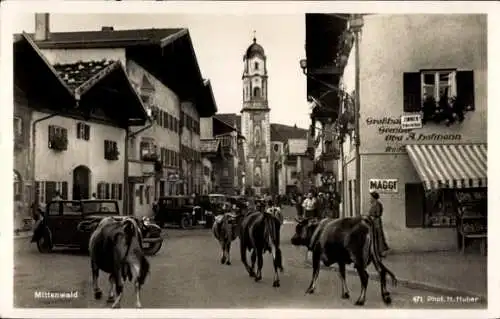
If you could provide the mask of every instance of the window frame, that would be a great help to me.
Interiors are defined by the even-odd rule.
[[[109,140],[108,139],[104,140],[104,158],[107,160],[114,160],[118,159],[116,158],[111,157],[111,153],[118,152],[119,152],[117,142],[113,140]]]
[[[434,88],[433,97],[437,103],[439,103],[440,97],[440,74],[448,73],[450,78],[449,78],[447,86],[450,88],[448,92],[448,99],[454,96],[457,96],[457,69],[433,69],[431,70],[420,70],[420,76],[421,94],[420,98],[421,104],[425,101],[425,87],[430,86],[430,84],[425,84],[425,75],[434,75],[434,80],[432,85]]]

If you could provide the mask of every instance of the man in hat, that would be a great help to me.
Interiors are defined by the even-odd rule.
[[[380,197],[378,193],[374,191],[369,194],[371,195],[370,202],[371,206],[369,212],[369,216],[371,216],[374,221],[375,227],[377,230],[378,235],[377,237],[382,257],[384,257],[389,249],[386,240],[384,232],[381,218],[383,213],[383,206],[379,199]]]

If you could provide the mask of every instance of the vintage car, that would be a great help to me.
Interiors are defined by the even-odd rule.
[[[126,217],[120,214],[118,203],[114,200],[80,200],[76,201],[62,200],[49,202],[46,206],[45,210],[41,212],[41,218],[36,222],[31,242],[36,242],[38,250],[42,253],[46,253],[51,252],[54,247],[59,247],[78,248],[83,251],[87,251],[90,237],[95,228],[100,220],[106,217],[112,217],[118,219]],[[163,240],[160,227],[147,219],[138,219],[143,239],[144,252],[149,255],[154,255],[159,251],[163,244]],[[85,225],[89,227],[83,227]]]
[[[186,229],[196,225],[203,225],[207,228],[212,219],[211,216],[211,211],[203,209],[200,205],[196,205],[195,199],[189,196],[178,195],[174,196],[168,196],[160,197],[158,201],[158,208],[155,217],[155,221],[160,227],[164,227],[168,224],[178,226],[182,229]]]

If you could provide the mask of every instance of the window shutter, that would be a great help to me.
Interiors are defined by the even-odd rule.
[[[64,128],[62,130],[62,134],[61,134],[62,136],[67,142],[68,140],[68,130]],[[66,142],[64,149],[65,150],[67,150],[68,146],[68,144],[70,143]]]
[[[68,198],[68,182],[64,181],[61,184],[61,195],[63,199],[67,200]]]
[[[123,193],[122,184],[117,184],[118,188],[118,200],[122,200]]]
[[[118,199],[116,198],[117,196],[117,192],[116,185],[117,184],[113,183],[111,185],[111,199]]]
[[[76,129],[77,133],[77,139],[78,139],[82,138],[81,133],[80,135],[82,123],[78,122],[80,123],[77,123],[77,131]]]
[[[85,137],[84,135],[85,140],[88,140],[86,141],[90,140],[90,127],[89,125],[85,125],[84,128],[84,133]]]
[[[54,137],[55,133],[55,127],[51,125],[48,128],[48,147],[51,148],[51,142]]]
[[[423,227],[424,221],[424,214],[425,192],[422,184],[418,183],[406,183],[405,186],[405,207],[406,223],[406,227],[410,228],[419,227]]]
[[[109,199],[111,198],[110,193],[110,184],[108,183],[103,184],[105,185],[105,199]]]
[[[41,182],[37,181],[35,183],[35,197],[34,201],[39,202],[40,198]]]
[[[55,196],[56,188],[56,182],[51,181],[47,181],[46,184],[45,198],[47,203],[52,200]]]
[[[463,103],[464,103],[464,107],[470,106],[472,111],[475,109],[474,100],[474,71],[458,71],[456,76],[457,88],[457,99]]]
[[[103,188],[103,184],[102,183],[98,183],[97,186],[97,199],[102,199]]]
[[[419,112],[421,109],[421,77],[420,73],[416,72],[409,73],[403,73],[403,83],[404,105],[404,112]]]

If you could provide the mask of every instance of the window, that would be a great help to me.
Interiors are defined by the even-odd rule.
[[[141,160],[145,160],[152,156],[156,155],[157,149],[154,139],[148,139],[144,138],[141,140],[140,147],[140,154]]]
[[[68,143],[67,130],[66,128],[61,127],[53,125],[49,125],[48,147],[51,149],[63,151],[63,150],[67,150]]]
[[[204,176],[210,176],[210,168],[206,166],[203,167]]]
[[[274,146],[274,151],[277,152],[279,151],[279,146],[280,145],[276,144]]]
[[[47,203],[51,201],[55,196],[58,191],[63,199],[68,199],[68,182],[64,181],[35,181],[35,193],[39,203]]]
[[[77,123],[77,139],[82,139],[88,141],[90,138],[90,126],[82,122],[78,122],[80,123]]]
[[[151,193],[150,195],[151,190],[151,186],[146,186],[145,189],[145,200],[146,204],[150,204],[150,199]]]
[[[259,70],[259,63],[257,62],[254,63],[254,68],[255,70]]]
[[[13,186],[14,200],[16,201],[20,201],[22,198],[22,180],[20,175],[18,172],[14,171],[13,174],[14,179]]]
[[[159,186],[159,194],[160,196],[164,196],[166,195],[165,190],[166,182],[164,181],[160,181]]]
[[[18,137],[22,136],[23,130],[22,119],[19,117],[14,117],[13,119],[13,123],[14,137]]]
[[[143,197],[144,189],[144,185],[140,185],[138,190],[138,194],[137,194],[139,197],[139,204],[142,205],[143,205]]]
[[[403,74],[404,108],[404,112],[423,112],[422,122],[425,124],[429,119],[438,123],[446,119],[451,124],[457,119],[461,122],[464,118],[464,112],[475,110],[474,101],[474,76],[473,71],[458,71],[449,69],[447,70],[424,70],[420,72],[406,73]]]
[[[117,160],[118,158],[119,153],[118,149],[117,142],[109,140],[105,140],[104,143],[104,158],[107,160]]]
[[[450,189],[441,189],[429,192],[426,193],[421,183],[407,183],[405,186],[406,227],[411,228],[446,227],[456,227],[456,209],[454,199],[454,190]]]
[[[111,186],[111,199],[120,200],[122,200],[123,192],[122,188],[122,184],[118,183],[112,183]]]
[[[261,96],[260,89],[259,87],[255,87],[253,90],[253,97],[259,97]]]

